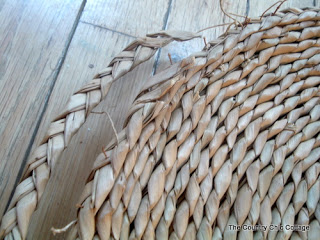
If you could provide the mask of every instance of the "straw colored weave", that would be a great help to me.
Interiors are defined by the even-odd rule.
[[[12,234],[20,238],[25,239],[32,213],[36,210],[36,207],[44,191],[53,168],[60,155],[70,142],[71,138],[80,128],[85,121],[92,110],[96,106],[105,98],[113,82],[153,56],[158,48],[165,46],[174,40],[179,41],[184,41],[200,36],[192,33],[175,31],[163,38],[157,38],[159,34],[154,34],[150,37],[141,38],[134,41],[112,60],[108,67],[96,75],[92,81],[80,89],[71,97],[64,110],[51,124],[41,144],[33,153],[29,159],[27,168],[21,181],[15,190],[7,212],[4,216],[1,222],[0,233],[0,240],[12,230]]]
[[[193,239],[290,239],[318,239],[320,235],[320,72],[320,13],[318,9],[289,9],[264,18],[259,22],[250,23],[242,29],[232,30],[206,46],[204,50],[174,65],[150,79],[131,107],[124,129],[96,160],[81,199],[77,222],[70,232],[71,239]],[[97,105],[106,94],[112,82],[153,55],[156,49],[174,40],[189,40],[197,35],[181,32],[163,32],[135,42],[131,45],[88,85],[74,95],[65,111],[51,127],[43,145],[38,148],[21,183],[17,188],[8,212],[2,219],[0,233],[8,239],[15,237],[24,239],[27,233],[29,220],[48,181],[50,170],[73,134],[78,130],[93,107]],[[310,226],[310,230],[305,232],[279,231],[235,231],[229,225],[245,225],[296,224]],[[78,120],[70,123],[69,115]]]

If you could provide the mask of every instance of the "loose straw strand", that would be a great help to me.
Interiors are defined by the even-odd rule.
[[[228,22],[230,23],[226,23],[215,25],[208,27],[205,28],[198,31],[197,33],[199,33],[206,30],[218,27],[222,26],[231,25],[229,24],[234,24],[234,22]]]
[[[282,5],[283,3],[287,1],[288,0],[283,0],[276,9],[273,13],[272,15],[275,15],[276,13]]]
[[[228,14],[235,16],[245,18],[249,17],[247,16],[238,14],[232,13],[231,12]]]
[[[233,20],[236,26],[237,26],[237,22],[241,27],[243,27],[241,23],[237,20],[224,10],[222,4],[223,0],[220,0],[220,7],[222,12],[227,16]]]
[[[214,28],[222,26],[224,26],[228,25],[226,32],[228,32],[232,25],[238,26],[236,25],[239,24],[242,28],[246,25],[248,24],[248,18],[250,23],[250,18],[247,17],[249,16],[239,15],[241,14],[229,13],[227,12],[223,9],[222,4],[223,0],[220,0],[220,8],[223,13],[227,16],[233,20],[233,22],[225,23],[220,24],[207,27],[198,31],[197,33],[203,32],[203,31]],[[236,20],[237,19],[231,16],[231,15],[239,17],[245,18],[245,19],[244,23],[242,23]]]
[[[73,225],[78,221],[76,220],[74,220],[72,221],[64,227],[59,229],[52,227],[51,230],[54,236],[57,234],[63,233],[65,232]]]
[[[109,120],[115,136],[117,141],[117,144],[119,144],[119,139],[116,129],[114,125],[114,123],[109,113],[107,112],[109,111],[98,112],[94,112],[92,111],[93,114],[105,114],[107,115]]]
[[[260,17],[260,21],[262,18],[266,13],[268,11],[272,8],[279,3],[281,4],[278,6],[273,14],[274,15],[276,13],[283,3],[287,1],[288,0],[283,0],[279,1],[275,3],[265,10],[261,16]]]

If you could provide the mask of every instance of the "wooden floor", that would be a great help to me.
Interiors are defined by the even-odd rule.
[[[18,182],[31,152],[40,142],[52,119],[61,111],[70,95],[87,82],[101,69],[105,67],[113,56],[138,36],[164,29],[174,29],[192,31],[197,31],[206,27],[231,21],[220,11],[219,0],[89,0],[32,0],[28,1],[18,0],[0,0],[0,217],[3,215],[14,188]],[[92,114],[64,152],[52,174],[49,183],[36,212],[32,218],[28,239],[63,239],[63,235],[53,237],[50,232],[51,226],[62,227],[75,218],[76,204],[95,157],[113,136],[110,123],[104,114]],[[174,43],[163,49],[153,58],[114,84],[107,98],[97,107],[96,111],[108,111],[118,132],[121,128],[129,106],[148,77],[169,65],[167,54],[170,53],[173,61],[178,61],[193,52],[201,50],[204,45],[202,40],[198,39],[183,43]],[[277,0],[223,0],[223,7],[226,11],[252,17],[260,15]],[[281,8],[294,7],[320,6],[320,0],[289,0]],[[202,33],[210,41],[223,33],[226,27],[219,27]]]

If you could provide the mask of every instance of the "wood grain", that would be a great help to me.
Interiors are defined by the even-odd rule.
[[[15,183],[19,178],[18,173],[25,164],[24,160],[37,125],[54,81],[73,29],[74,24],[82,5],[82,0],[70,1],[58,0],[54,1],[28,1],[1,1],[0,8],[0,102],[0,113],[1,117],[0,132],[0,216],[2,216]]]
[[[118,1],[106,0],[97,0],[95,1],[88,1],[81,20],[82,21],[97,25],[131,35],[138,37],[144,36],[145,35],[162,29],[167,17],[167,11],[171,1],[167,0],[155,0],[151,1],[139,0],[132,1],[128,0]]]

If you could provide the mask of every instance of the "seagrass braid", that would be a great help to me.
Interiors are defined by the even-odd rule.
[[[145,232],[145,236],[148,236],[147,233],[148,232]],[[159,236],[159,238],[163,237],[164,236]],[[189,181],[189,185],[191,182],[192,181]],[[181,220],[185,219],[183,218],[181,219],[179,220]],[[148,228],[145,230],[148,231]],[[178,221],[178,222],[182,223],[179,221]],[[148,239],[148,237],[145,238]],[[212,177],[211,180],[212,182]],[[150,226],[152,225],[147,225]],[[210,172],[210,171],[209,170],[209,172]],[[204,190],[205,192],[205,189]],[[149,234],[149,236],[150,236],[150,235]]]
[[[264,213],[263,219],[275,225],[281,224],[284,226],[288,224],[293,225],[295,222],[295,215],[298,215],[296,223],[307,226],[314,217],[313,215],[319,201],[319,181],[318,179],[320,168],[319,162],[315,162],[320,158],[320,154],[319,141],[316,147],[311,151],[309,156],[302,161],[300,161],[298,165],[305,165],[303,169],[299,168],[300,181],[296,187],[294,181],[289,183],[284,186],[290,174],[293,176],[297,173],[295,169],[290,173],[278,173],[272,180],[267,182],[272,184],[267,195],[265,193],[265,198],[261,200],[257,191],[254,196],[256,203],[251,205],[254,206],[250,211],[250,215],[244,223],[256,225],[255,223],[258,219],[260,211],[260,217]],[[288,239],[293,232],[285,228],[284,231],[269,231],[268,235],[268,239]],[[240,239],[253,239],[253,235],[252,231],[240,231],[239,236]],[[308,234],[313,235],[315,231],[310,231],[308,232],[298,232],[303,239],[307,239]],[[295,157],[292,155],[284,161],[284,163],[293,162]],[[275,202],[275,197],[277,197],[276,206],[272,207]],[[307,207],[302,207],[305,203]],[[315,219],[318,223],[319,226],[319,220]],[[304,177],[301,175],[305,172]],[[309,170],[305,171],[309,166]],[[236,232],[231,233],[236,235]],[[269,191],[273,188],[272,192]],[[264,236],[258,237],[263,238]]]
[[[144,182],[143,185],[141,182],[143,181],[140,181],[141,185],[141,187],[139,184],[138,188],[139,190],[137,194],[139,194],[140,192],[140,199],[141,201],[141,189],[143,189],[144,188],[146,184],[146,180],[145,179],[149,179],[152,169],[152,167],[145,167],[145,170],[144,170],[140,179],[141,180],[142,178]],[[130,186],[133,186],[132,181],[136,181],[135,178],[132,177],[127,184],[127,188],[124,190],[125,194],[126,196],[126,194],[130,188]],[[120,228],[116,230],[114,230],[116,227],[113,228],[114,232],[113,235],[118,236],[120,233]],[[129,209],[131,209],[135,206],[137,207],[139,205],[131,203],[132,206],[129,206]],[[112,196],[113,193],[118,193],[118,191],[112,191],[111,194],[110,198],[114,198]],[[124,201],[125,208],[127,208],[128,204],[128,201]],[[147,161],[147,165],[149,162],[149,164],[154,165],[154,162],[150,161]],[[122,209],[123,207],[123,203],[122,205],[118,205],[118,210],[120,206]],[[116,212],[113,216],[113,219],[117,218],[116,217]],[[134,217],[132,215],[131,213],[130,220]],[[114,224],[116,226],[120,226],[122,225]],[[128,199],[128,197],[124,197],[124,199]],[[136,176],[137,179],[137,173],[135,176]],[[304,86],[302,85],[301,85],[299,86]],[[312,92],[313,91],[309,92],[312,93]],[[121,212],[120,209],[119,212]],[[123,176],[125,175],[124,173]],[[147,177],[144,176],[146,175]]]
[[[237,226],[237,221],[234,212],[229,215],[229,211],[233,211],[229,204],[233,205],[232,204],[236,197],[238,198],[237,191],[234,191],[234,187],[236,186],[232,180],[233,190],[228,189],[228,194],[221,208],[217,217],[219,222],[217,226],[213,230],[205,216],[202,220],[199,231],[197,235],[197,239],[211,239],[212,233],[213,231],[213,239],[223,239],[221,238],[230,239],[237,239],[237,232],[235,229],[231,230],[229,229],[229,225]],[[260,205],[252,204],[253,209],[251,209],[250,214],[248,218],[244,223],[248,225],[255,225],[259,217]],[[196,239],[196,226],[194,222],[190,222],[185,237],[188,236],[186,239]],[[252,231],[240,231],[238,238],[241,239],[252,239]],[[243,186],[242,189],[238,192],[242,195],[245,191]],[[263,205],[261,208],[261,214],[264,214],[264,211],[269,209],[262,209]],[[211,217],[210,209],[206,207],[206,212],[209,212]],[[254,199],[259,199],[257,192]],[[247,187],[248,187],[248,183],[242,183],[246,185],[241,185]],[[242,202],[249,206],[251,202],[246,203]],[[219,229],[222,227],[224,228],[224,232]],[[237,176],[233,175],[232,179],[235,179]],[[227,205],[225,201],[231,201]],[[219,216],[223,211],[224,213],[223,215]],[[250,194],[250,190],[246,193]],[[249,184],[253,182],[251,181],[250,180]],[[258,239],[264,239],[262,237]],[[283,237],[279,239],[284,239]],[[257,182],[256,179],[254,182]],[[318,199],[315,200],[318,201]]]
[[[311,116],[313,116],[312,118],[313,120],[311,121],[315,121],[316,120],[315,117],[318,112],[316,111],[316,107],[318,111],[319,107],[320,106],[316,106],[311,112]],[[299,121],[304,124],[307,122],[305,120],[301,121],[303,120]],[[302,127],[298,125],[302,125],[297,123],[297,126],[299,126],[298,129],[301,129]],[[313,131],[315,129],[313,125],[312,129],[310,125],[309,129],[310,127]],[[310,132],[310,130],[307,131],[306,129],[306,132]],[[288,131],[291,132],[292,134],[292,131]],[[148,230],[147,228],[146,232]],[[145,238],[148,239],[148,237]],[[308,113],[308,108],[307,111]],[[280,121],[282,121],[281,119]],[[298,120],[297,122],[299,122]],[[286,129],[285,131],[287,131]],[[190,181],[189,182],[190,184]]]
[[[199,176],[197,171],[194,172],[189,181],[185,180],[184,182],[188,182],[186,189],[186,199],[188,204],[193,211],[184,211],[191,214],[189,215],[196,214],[193,216],[194,220],[196,229],[205,232],[203,222],[204,218],[202,218],[203,214],[203,205],[206,204],[209,195],[208,188],[210,191],[210,182],[212,182],[213,177],[219,175],[220,171],[218,171],[221,167],[225,160],[226,154],[228,147],[227,145],[223,145],[214,157],[207,173],[207,176]],[[211,208],[216,209],[216,214],[219,207],[219,201],[216,191],[220,190],[222,189],[215,189],[210,195],[208,204],[205,209],[210,212],[206,212],[209,214],[208,219],[211,219],[206,224],[210,226],[211,221],[211,226],[215,218],[214,215],[214,210],[208,210]],[[232,183],[233,189],[237,189],[234,184],[236,180],[235,176],[229,178],[227,172],[224,172],[220,175],[226,177],[222,181],[219,177],[217,181],[221,181],[226,182],[226,187],[228,183],[226,179],[232,179]],[[209,166],[209,159],[207,156],[205,162],[202,157],[199,164],[205,164],[206,167],[200,165],[196,166],[199,169],[204,169]],[[180,232],[183,228],[181,224],[183,221],[184,218],[180,218],[175,221],[180,224],[175,224]],[[264,131],[261,135],[267,135],[273,136],[270,133],[275,132],[271,130],[272,131],[267,134],[268,131]],[[189,169],[192,164],[191,160],[185,165],[189,165]],[[184,235],[183,234],[186,229],[185,229],[176,236]],[[275,129],[279,128],[279,124],[275,123],[276,128]],[[203,183],[196,181],[199,179],[201,180],[203,178]],[[205,149],[201,153],[201,157],[204,155]],[[215,187],[217,186],[216,180],[214,180]],[[206,234],[200,233],[199,237]],[[160,238],[164,238],[163,234],[162,236],[157,237]],[[233,163],[238,164],[239,160]],[[257,140],[261,140],[261,138],[257,137]],[[258,144],[263,146],[263,142]],[[236,154],[231,153],[231,157]],[[232,166],[232,170],[236,167]],[[226,199],[230,199],[227,195]],[[199,213],[201,213],[201,217],[199,217]],[[282,124],[283,128],[286,126]],[[180,216],[177,213],[176,216]],[[179,206],[176,208],[179,209]],[[201,197],[201,199],[197,198]],[[233,204],[229,202],[231,205]],[[189,222],[185,222],[186,224]],[[173,192],[170,193],[174,194]]]
[[[282,173],[276,173],[281,168],[282,163],[290,160],[284,160],[285,156],[292,152],[294,147],[298,146],[292,155],[288,159],[298,161],[302,154],[308,155],[314,145],[315,139],[310,139],[310,134],[306,137],[303,133],[316,129],[320,122],[315,122],[307,125],[302,132],[290,139],[287,144],[277,149],[277,145],[274,140],[266,142],[264,150],[270,150],[270,147],[276,150],[266,158],[270,161],[271,159],[272,164],[263,169],[265,165],[266,153],[262,152],[260,160],[254,161],[254,150],[249,154],[246,160],[240,163],[240,170],[233,174],[232,180],[241,178],[246,170],[246,184],[244,181],[238,193],[229,189],[228,193],[231,192],[230,197],[227,197],[224,203],[222,203],[222,207],[217,216],[218,225],[215,230],[220,234],[224,232],[223,236],[228,239],[233,239],[232,236],[237,236],[237,232],[228,228],[228,225],[242,225],[250,210],[249,218],[246,220],[246,224],[255,225],[259,218],[260,204],[261,204],[260,223],[269,227],[270,223],[268,217],[271,216],[271,209],[268,213],[268,206],[271,206],[278,197],[288,177],[291,173],[292,169],[284,168]],[[250,232],[242,231],[239,239],[250,239]],[[304,117],[296,121],[297,125],[305,124],[309,117]],[[229,212],[232,206],[234,200],[235,202],[233,209],[234,212],[232,217],[229,216]],[[299,143],[303,134],[303,142]],[[268,232],[266,230],[264,238]],[[295,137],[300,135],[300,138]],[[220,213],[221,217],[219,218]]]
[[[189,165],[190,172],[194,171],[192,170],[198,168],[198,170],[201,169],[205,169],[208,167],[200,166],[199,166],[194,163],[192,163],[189,162],[185,164],[188,165]],[[192,196],[194,199],[193,200],[197,198],[194,196],[194,191],[195,192],[198,192],[193,189],[194,190],[190,190],[189,192],[193,194],[193,195],[189,195],[190,196]],[[206,177],[204,176],[199,176],[195,177],[195,179],[203,180],[202,179]],[[187,186],[193,185],[191,184],[195,184],[191,181],[193,179],[191,179],[188,184],[190,184]],[[165,189],[165,192],[163,196],[166,196],[166,192],[169,190]],[[195,146],[200,146],[202,144],[200,142],[200,145],[199,144],[199,143]],[[187,196],[186,197],[190,204],[189,198],[188,200],[188,195],[187,193]],[[212,175],[211,177],[211,182],[212,180]],[[188,194],[188,192],[188,188],[186,191],[187,191]],[[197,149],[196,147],[193,149]],[[199,154],[201,153],[197,154],[197,155],[201,155]],[[137,193],[140,194],[141,197],[141,193]],[[176,198],[180,196],[178,194],[178,196]],[[230,150],[232,147],[231,145]],[[282,120],[281,120],[282,122],[284,121]],[[197,162],[198,164],[200,163],[198,162]],[[194,165],[193,166],[193,167],[190,166]],[[188,182],[187,179],[186,182]],[[140,186],[139,189],[141,189]],[[204,164],[207,165],[209,164]],[[147,169],[146,167],[145,169]],[[139,184],[138,182],[137,184]],[[203,191],[205,191],[204,189]],[[198,149],[199,151],[199,148]],[[202,156],[202,153],[201,154]],[[209,171],[210,173],[210,170]],[[198,175],[198,172],[197,173]],[[209,181],[210,183],[210,180]],[[207,186],[208,188],[208,185]],[[196,200],[195,201],[196,203]],[[146,232],[145,233],[146,235]]]
[[[294,183],[292,182],[286,185],[286,189],[284,190],[286,194],[285,199],[280,195],[276,205],[279,205],[284,209],[282,213],[280,213],[276,206],[272,209],[266,209],[266,211],[270,211],[270,215],[275,225],[281,224],[284,226],[289,225],[293,225],[295,222],[295,217],[297,217],[296,223],[305,226],[309,225],[312,220],[317,222],[319,226],[319,221],[312,216],[315,210],[313,205],[316,205],[319,200],[320,185],[319,178],[319,163],[314,163],[306,173],[305,175],[305,179],[302,178],[301,181],[297,187],[293,187]],[[269,234],[271,233],[270,239],[287,239],[292,235],[292,230],[284,229],[284,231],[278,231],[280,232],[273,231],[273,233],[269,232]],[[302,239],[314,239],[316,231],[311,230],[310,231],[298,232]],[[302,207],[305,203],[306,207]],[[313,235],[313,238],[310,236]],[[312,179],[311,181],[308,179]],[[283,205],[286,204],[287,206]]]
[[[148,229],[147,227],[145,234],[144,232],[145,236],[147,236],[147,233]],[[191,179],[190,181],[189,179],[189,184],[192,183]],[[180,223],[182,222],[178,220],[177,222]],[[193,191],[189,191],[192,193],[193,193]],[[162,236],[160,237],[159,238],[163,237],[162,238],[165,236]],[[145,238],[148,239],[148,237]],[[195,168],[197,167],[196,165]],[[212,177],[211,180],[212,182]],[[147,225],[150,226],[152,225]],[[196,190],[195,192],[197,192]],[[150,232],[152,232],[151,230]],[[219,138],[219,137],[218,136],[218,138]],[[191,168],[191,167],[190,166],[190,168]],[[210,171],[209,170],[209,172],[210,172]],[[207,186],[208,188],[208,185]],[[188,190],[187,191],[188,193]],[[204,190],[203,189],[203,191],[204,191]],[[201,192],[202,192],[202,191],[201,190]],[[187,196],[188,198],[188,195]],[[187,212],[188,212],[188,211],[187,210]],[[182,219],[183,219],[183,218],[182,217]],[[181,219],[180,218],[180,220],[181,220]],[[167,223],[167,225],[168,225],[168,224]],[[177,226],[178,226],[178,225],[177,224]]]
[[[319,226],[319,221],[312,216],[314,209],[310,209],[310,211],[305,207],[301,207],[306,201],[308,206],[309,205],[306,199],[312,195],[319,196],[319,176],[317,181],[312,182],[309,189],[305,180],[303,178],[298,188],[294,188],[294,183],[291,182],[281,187],[285,196],[281,194],[276,204],[281,201],[282,206],[286,204],[282,214],[279,211],[275,205],[272,209],[268,204],[271,199],[267,196],[262,202],[265,204],[260,206],[259,200],[257,200],[256,209],[252,211],[252,215],[245,220],[244,224],[249,225],[255,225],[259,216],[259,215],[253,215],[260,212],[260,215],[267,214],[270,222],[275,226],[282,225],[282,226],[298,224],[306,226],[309,225],[312,220],[317,222]],[[266,234],[258,230],[254,234],[252,230],[240,230],[237,237],[237,232],[234,230],[230,230],[229,225],[237,224],[234,214],[233,212],[228,221],[224,234],[222,234],[217,226],[214,230],[216,239],[222,239],[222,237],[229,239],[233,239],[237,238],[242,239],[264,239]],[[284,231],[271,230],[267,229],[268,233],[268,239],[289,239],[292,233],[292,230],[284,228]],[[308,239],[308,235],[312,240],[311,235],[315,236],[316,231],[312,231],[315,229],[311,229],[310,231],[298,232],[302,239]],[[300,205],[298,206],[302,208],[297,212],[294,207]],[[259,199],[257,192],[253,199]],[[294,221],[296,215],[298,215],[297,222]],[[292,198],[295,203],[290,202]],[[319,201],[318,197],[315,201]]]
[[[319,75],[319,66],[312,66],[318,63],[317,40],[303,41],[309,38],[318,37],[319,31],[317,25],[317,12],[310,11],[299,14],[289,13],[276,17],[267,17],[262,24],[250,24],[238,35],[231,35],[221,44],[202,54],[195,55],[195,66],[182,74],[161,82],[140,95],[133,106],[127,126],[121,134],[121,139],[119,145],[111,144],[107,149],[107,160],[102,153],[97,159],[91,179],[81,200],[83,206],[79,213],[79,233],[82,239],[91,239],[94,235],[96,226],[100,239],[108,239],[111,231],[115,239],[129,231],[129,224],[134,220],[134,229],[131,233],[132,238],[141,238],[143,234],[152,234],[159,220],[151,214],[158,210],[158,202],[166,200],[172,202],[167,216],[171,225],[175,210],[175,203],[190,182],[202,178],[195,175],[185,181],[182,177],[189,176],[191,169],[188,165],[182,166],[189,157],[193,148],[201,149],[210,142],[212,149],[203,153],[200,159],[207,159],[215,154],[217,142],[213,142],[214,131],[208,131],[206,137],[213,137],[201,146],[200,136],[205,135],[204,128],[211,123],[211,130],[229,116],[229,121],[225,120],[226,127],[219,132],[223,142],[228,130],[230,144],[236,140],[237,132],[230,134],[235,128],[230,120],[240,115],[240,107],[231,109],[240,105],[245,113],[251,111],[255,106],[259,97],[258,93],[268,85],[281,81],[280,87],[276,86],[265,93],[266,99],[261,99],[262,103],[271,99],[282,90],[274,102],[267,102],[258,109],[256,114],[245,120],[258,119],[250,125],[254,132],[268,126],[282,114],[294,109],[298,105],[310,99],[310,107],[317,103],[318,87],[308,89],[299,96],[294,96],[300,89],[308,88],[309,84],[319,85],[319,77],[311,77],[300,83],[300,79],[310,75]],[[270,37],[280,36],[283,31],[299,30],[294,38],[288,32],[289,40],[300,44],[293,44],[293,49],[288,46],[282,46],[272,49],[276,41],[267,41]],[[177,177],[174,196],[164,196],[163,191],[174,183],[165,183],[174,181]],[[246,59],[250,59],[259,48],[261,57],[244,62],[244,71],[235,69]],[[224,100],[243,90],[242,101],[235,105],[235,99]],[[183,201],[177,211],[178,217],[186,212],[189,203]],[[312,45],[316,47],[310,51],[280,56],[287,47],[288,52],[302,51]],[[216,190],[223,196],[230,182],[226,181],[224,187],[214,186]],[[232,170],[230,160],[229,166],[219,169],[222,179],[224,171]],[[186,129],[191,128],[194,132],[183,131],[179,134],[179,130],[182,126],[182,118]],[[197,174],[209,170],[195,164],[193,170],[197,167]],[[210,93],[208,86],[206,96],[199,94],[208,84],[212,85]],[[211,117],[219,107],[218,118],[211,122]],[[182,238],[186,229],[177,230],[177,237]],[[172,118],[181,119],[176,126],[170,124]],[[292,97],[286,104],[280,104],[285,97]],[[220,90],[219,84],[224,87],[229,87],[228,92]],[[263,125],[260,116],[267,110]],[[287,79],[285,75],[298,70],[298,74],[292,74]],[[208,106],[212,99],[216,100],[214,107]],[[268,65],[263,66],[271,56],[274,56]],[[243,81],[236,88],[232,83]],[[254,139],[255,135],[248,130],[249,136]],[[245,100],[252,95],[251,100],[244,104]],[[269,50],[269,58],[266,51],[262,54],[263,49]],[[287,20],[288,25],[279,30],[280,26],[285,25]],[[294,82],[298,83],[292,87],[288,88]],[[175,224],[173,229],[181,227]],[[174,173],[181,168],[178,175]],[[236,70],[226,75],[232,69]],[[255,124],[260,126],[255,130]],[[177,134],[177,139],[171,140]],[[182,109],[177,108],[181,103]],[[262,40],[263,35],[267,40]],[[154,184],[159,184],[156,189]],[[263,44],[257,44],[261,40]],[[223,76],[223,80],[217,83]],[[168,132],[162,132],[168,128]],[[177,141],[179,135],[181,140]],[[294,64],[284,64],[294,62]],[[217,131],[215,136],[219,136]],[[151,174],[154,167],[155,171]]]
[[[134,41],[112,60],[109,65],[95,76],[93,80],[74,93],[59,116],[51,123],[47,132],[41,144],[33,153],[28,161],[28,165],[21,181],[16,188],[8,209],[1,221],[0,234],[1,239],[14,228],[15,230],[15,235],[19,234],[21,239],[25,239],[30,219],[32,214],[35,210],[50,177],[50,173],[59,157],[70,142],[71,138],[80,128],[94,107],[96,107],[106,96],[113,82],[132,70],[137,66],[151,58],[159,48],[163,47],[173,41],[187,41],[200,35],[182,31],[164,31],[152,34],[144,38],[139,38]],[[176,71],[180,70],[178,65]],[[13,226],[18,225],[18,227]]]
[[[237,226],[236,209],[235,205],[233,209],[224,203],[222,203],[222,206],[226,206],[228,208],[221,208],[221,211],[225,211],[227,212],[231,210],[230,217],[229,214],[220,219],[220,224],[217,225],[226,225],[224,228],[224,232],[223,234],[218,226],[214,228],[214,239],[222,239],[223,237],[226,239],[236,239],[237,235],[237,231],[234,229],[229,229],[229,225]],[[257,191],[253,199],[252,207],[250,211],[250,215],[248,215],[248,218],[243,222],[247,225],[255,225],[259,217],[260,205],[257,205],[256,202],[260,203],[259,200],[259,194]],[[240,196],[237,196],[237,191],[234,190],[238,187],[236,179],[238,179],[237,172],[235,172],[232,177],[232,180],[228,190],[225,202],[228,201],[231,207],[236,198],[238,201]],[[239,195],[242,194],[242,203],[245,207],[251,204],[251,202],[245,202],[244,195],[245,190],[249,195],[251,189],[246,188],[253,183],[259,187],[264,185],[256,181],[261,181],[262,178],[258,178],[259,180],[252,181],[251,179],[246,182],[241,183],[242,186],[240,192],[239,190]],[[246,168],[240,167],[242,174],[241,172],[240,178],[243,174],[247,170],[247,174],[252,176],[253,174],[252,169],[258,165],[253,163],[249,168],[248,165],[253,161],[251,156],[250,158],[250,162],[242,163],[239,165],[242,166],[246,165]],[[196,239],[196,228],[194,222],[189,223],[187,231],[185,236],[190,236],[186,239]],[[245,231],[241,230],[238,234],[238,239],[253,239],[253,235],[252,231]],[[203,228],[200,236],[197,235],[199,238],[208,239],[208,233],[212,234],[211,228]],[[310,155],[313,162],[315,162],[319,157],[319,148],[313,149]],[[279,187],[270,193],[270,189],[275,185],[272,182],[269,191],[270,200],[274,197],[274,193],[279,191]],[[261,214],[264,214],[265,209],[261,209]],[[278,224],[281,222],[273,222],[273,224]],[[268,189],[268,185],[262,189]],[[269,236],[268,236],[268,239],[275,239]],[[317,203],[318,199],[316,196],[315,200]],[[280,198],[279,202],[284,200]],[[250,155],[254,154],[253,150]],[[282,188],[284,187],[279,183]],[[274,180],[278,178],[274,178],[273,182]],[[265,194],[266,198],[268,196]],[[316,189],[312,190],[315,191]]]
[[[114,236],[118,236],[118,234],[120,234],[120,231],[119,232],[115,233],[116,231],[114,230],[114,228],[113,228],[114,231],[113,234]],[[113,215],[113,219],[115,219],[117,214],[117,209],[114,215]],[[139,192],[141,196],[141,188],[144,188],[142,187],[143,184],[141,184],[141,187],[138,188],[140,189],[140,192]],[[119,206],[120,206],[120,208],[123,208],[123,205],[120,205],[118,206],[119,209]],[[147,236],[147,233],[145,232],[145,236]],[[115,226],[119,226],[119,225],[115,224]],[[149,169],[147,167],[145,169]],[[151,173],[147,174],[150,175]],[[147,162],[147,163],[150,163],[150,162]],[[138,182],[137,184],[139,184]],[[122,212],[119,210],[120,212]],[[144,179],[144,178],[141,178]],[[166,194],[166,193],[163,193]],[[117,229],[120,230],[120,229]],[[190,184],[190,182],[189,183]],[[122,204],[120,203],[120,204]],[[130,214],[130,212],[129,213]],[[196,166],[195,167],[196,167]],[[145,171],[145,170],[144,170]],[[143,174],[142,175],[143,175]],[[141,182],[141,181],[140,181]],[[137,185],[136,186],[137,186]],[[167,190],[166,191],[167,191]],[[111,194],[112,194],[112,193]],[[164,196],[165,196],[165,195]],[[140,198],[141,198],[141,197]],[[122,211],[123,212],[123,211]],[[115,220],[116,221],[116,220]],[[116,227],[115,227],[116,228]],[[147,238],[148,238],[148,237]]]

